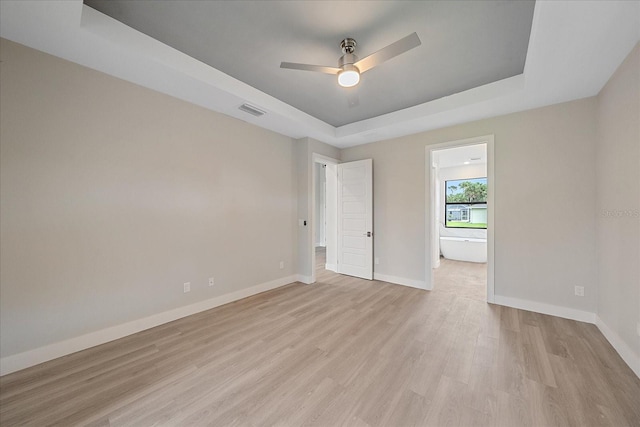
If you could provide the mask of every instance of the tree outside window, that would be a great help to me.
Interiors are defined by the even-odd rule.
[[[486,229],[487,225],[487,177],[458,180],[445,181],[445,226],[452,228],[473,228]]]

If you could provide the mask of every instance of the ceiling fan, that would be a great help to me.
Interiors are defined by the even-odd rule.
[[[351,38],[344,39],[340,44],[343,53],[338,62],[338,67],[333,67],[305,64],[285,62],[281,63],[280,67],[290,69],[312,71],[335,75],[337,75],[339,85],[343,87],[352,87],[358,84],[361,74],[382,63],[421,45],[422,44],[418,36],[415,32],[395,42],[360,60],[354,53],[356,45],[356,41]]]

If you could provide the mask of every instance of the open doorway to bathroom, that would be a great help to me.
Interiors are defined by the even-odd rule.
[[[492,213],[493,173],[492,165],[493,137],[484,137],[441,144],[427,148],[430,173],[428,197],[428,229],[430,233],[428,248],[428,276],[431,280],[429,288],[452,293],[466,298],[493,302],[493,272],[492,229],[493,217]]]

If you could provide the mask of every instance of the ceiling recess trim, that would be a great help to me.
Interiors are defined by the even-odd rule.
[[[551,2],[536,1],[524,74],[392,113],[338,127],[334,127],[129,27],[83,4],[82,0],[1,0],[0,5],[0,36],[53,55],[186,101],[297,139],[308,137],[342,148],[397,137],[596,95],[640,39],[640,1]],[[246,103],[259,106],[270,113],[261,117],[250,116],[236,107]]]

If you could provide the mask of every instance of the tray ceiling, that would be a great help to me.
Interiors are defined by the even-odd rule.
[[[337,127],[405,109],[523,73],[535,3],[531,1],[386,1],[373,2],[351,1],[165,1],[85,0],[85,4],[141,32],[296,108],[330,125]],[[357,40],[356,54],[361,58],[415,31],[420,36],[422,45],[365,73],[359,85],[349,89],[337,85],[335,76],[279,68],[281,61],[309,63],[335,67],[341,54],[339,42],[350,36]]]
[[[499,9],[519,2],[451,2],[462,11],[462,19],[471,19],[469,7],[495,6],[495,13],[486,14],[487,23],[473,31],[461,27],[446,39],[439,30],[452,12],[435,13],[441,2],[287,2],[265,2],[264,15],[245,24],[241,14],[219,12],[214,18],[203,13],[197,18],[207,27],[234,23],[246,30],[235,37],[228,31],[220,35],[220,40],[195,36],[201,46],[214,46],[218,49],[230,49],[226,61],[243,71],[242,61],[255,60],[259,67],[271,67],[257,74],[270,83],[283,78],[294,101],[309,103],[299,108],[248,83],[232,71],[224,72],[90,7],[81,0],[1,0],[0,5],[0,36],[13,41],[191,103],[297,139],[309,137],[342,148],[403,136],[596,95],[640,39],[640,1],[544,1],[532,3],[533,17],[527,35],[526,61],[505,56],[507,61],[525,61],[519,74],[406,108],[393,111],[398,98],[411,98],[417,84],[428,83],[437,90],[448,73],[425,72],[426,67],[437,66],[439,61],[433,48],[456,43],[462,52],[457,59],[474,57],[475,47],[494,27],[505,24],[505,19],[497,19]],[[358,54],[365,56],[414,31],[418,32],[423,42],[421,46],[363,75],[358,108],[350,110],[333,76],[279,69],[280,61],[305,62],[330,65],[340,55],[337,43],[348,35],[358,40]],[[357,121],[347,115],[382,106],[391,112]],[[308,107],[320,109],[321,114],[335,114],[344,125],[333,125],[302,110]],[[403,61],[414,72],[422,70],[417,77],[394,80],[384,74],[403,69]],[[239,7],[242,13],[251,13],[249,2],[212,2],[217,7]],[[432,7],[429,13],[416,13],[403,20],[396,15],[410,7]],[[244,113],[238,107],[247,102],[267,113],[259,117]],[[153,4],[154,10],[175,7],[172,2],[140,0],[134,3]],[[172,19],[163,31],[175,31],[183,38],[190,34],[173,25]],[[477,68],[463,61],[459,71],[478,72]],[[427,61],[424,69],[415,65],[421,60]],[[394,89],[389,96],[380,91],[390,88]],[[285,19],[290,25],[273,26]],[[426,31],[419,22],[430,22]],[[516,42],[506,36],[503,42]],[[333,102],[343,104],[340,111]],[[283,42],[274,46],[274,38]],[[198,4],[194,7],[212,7]]]

